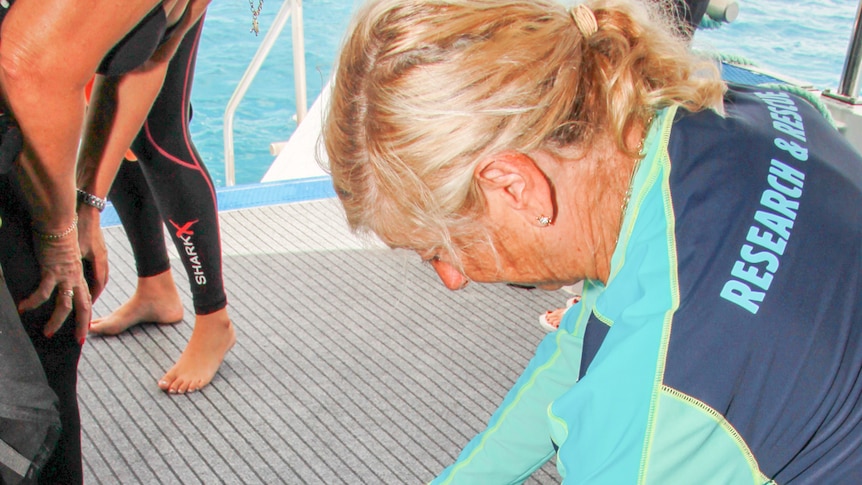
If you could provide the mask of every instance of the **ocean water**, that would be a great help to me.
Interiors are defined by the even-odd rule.
[[[193,139],[217,186],[225,186],[223,117],[228,103],[281,6],[281,1],[265,0],[259,19],[260,35],[256,36],[250,32],[252,17],[249,0],[220,0],[211,3],[206,16],[199,49],[192,95],[193,117],[190,127]],[[239,106],[234,117],[234,131],[236,184],[258,183],[275,157],[269,154],[269,143],[287,140],[296,127],[292,44],[290,27],[291,17]],[[303,14],[308,108],[317,96],[331,73],[335,56],[354,7],[354,0],[312,0],[303,2]],[[252,0],[256,9],[259,0]]]
[[[858,0],[738,0],[740,8],[739,17],[733,22],[711,30],[698,30],[695,35],[694,48],[741,56],[752,61],[755,65],[808,82],[821,89],[838,87],[859,3]]]
[[[839,82],[858,6],[857,0],[739,0],[740,13],[735,22],[710,30],[700,30],[695,34],[694,47],[744,58],[763,68],[811,83],[820,88],[835,88]],[[245,0],[220,0],[209,7],[202,35],[192,96],[194,115],[191,126],[194,141],[218,186],[225,186],[224,165],[223,117],[228,102],[281,5],[271,0],[265,2],[259,19],[261,34],[256,36],[250,32],[251,18],[250,4]],[[289,22],[239,107],[234,121],[236,180],[238,184],[258,182],[274,159],[269,153],[269,143],[287,140],[296,127],[290,28]],[[309,0],[303,3],[308,97],[309,106],[319,93],[332,70],[334,60],[351,15],[362,0]]]

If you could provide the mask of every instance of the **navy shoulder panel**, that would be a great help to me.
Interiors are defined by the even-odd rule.
[[[579,375],[579,379],[583,378],[602,344],[610,328],[603,322],[591,314],[588,320],[585,332]]]
[[[809,448],[815,438],[836,447],[838,438],[817,436],[840,418],[856,424],[862,437],[862,406],[856,405],[862,395],[853,385],[862,365],[862,158],[809,102],[787,93],[753,88],[732,87],[726,98],[726,117],[710,112],[679,112],[673,128],[668,149],[671,162],[670,187],[675,221],[680,297],[668,352],[665,383],[702,401],[727,417],[753,450],[765,473],[782,471],[778,478],[790,478],[802,473],[813,473],[829,458]]]

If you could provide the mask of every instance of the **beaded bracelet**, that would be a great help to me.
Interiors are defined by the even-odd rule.
[[[56,234],[47,233],[43,233],[35,229],[32,231],[41,239],[47,241],[56,240],[61,239],[69,235],[77,228],[78,220],[77,214],[74,219],[71,225],[66,229],[60,233]]]

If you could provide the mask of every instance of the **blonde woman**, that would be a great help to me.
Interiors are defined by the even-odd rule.
[[[488,424],[433,483],[519,483],[553,457],[565,483],[859,483],[862,479],[862,303],[862,159],[810,104],[785,93],[723,85],[713,67],[693,57],[674,25],[636,0],[592,0],[572,8],[544,0],[376,0],[364,5],[353,23],[339,60],[324,135],[335,188],[354,230],[374,233],[391,246],[416,251],[453,291],[473,282],[508,283],[554,289],[585,280],[582,299],[566,313],[557,332],[549,334]]]

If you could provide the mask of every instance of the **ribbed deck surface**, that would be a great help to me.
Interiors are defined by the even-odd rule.
[[[212,384],[199,393],[171,397],[157,389],[156,380],[175,362],[192,331],[193,316],[189,286],[178,259],[174,259],[174,272],[186,309],[185,321],[175,326],[141,325],[117,337],[89,337],[80,363],[79,386],[84,446],[85,479],[88,484],[177,483],[424,484],[453,460],[464,445],[484,424],[528,361],[543,334],[535,322],[539,313],[563,303],[567,294],[519,290],[500,285],[471,285],[459,292],[448,292],[416,255],[359,243],[347,230],[335,199],[226,211],[221,216],[226,286],[238,340]],[[95,307],[96,316],[106,315],[132,295],[135,279],[133,260],[121,226],[105,229],[110,252],[111,281]],[[559,483],[551,462],[526,483]]]

